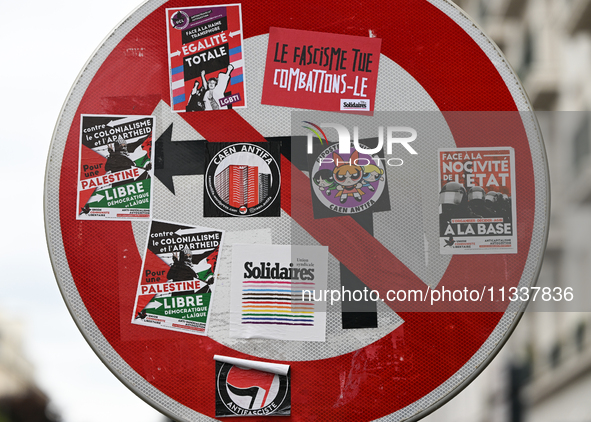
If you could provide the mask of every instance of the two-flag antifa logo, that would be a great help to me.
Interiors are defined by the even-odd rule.
[[[239,367],[232,364],[216,361],[216,416],[282,415],[289,415],[291,408],[290,396],[289,375],[283,375],[246,368]]]

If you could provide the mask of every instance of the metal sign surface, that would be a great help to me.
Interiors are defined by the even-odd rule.
[[[191,111],[177,92],[166,25],[186,28],[191,14],[167,16],[167,9],[224,8],[226,3],[148,0],[115,29],[92,57],[74,85],[56,127],[46,172],[45,215],[49,250],[60,289],[76,323],[96,353],[121,381],[154,407],[178,421],[209,420],[216,415],[214,354],[291,365],[291,420],[418,420],[464,388],[498,352],[519,320],[518,307],[511,307],[508,300],[480,308],[443,307],[431,300],[406,302],[388,300],[378,303],[377,328],[343,330],[339,313],[328,310],[326,342],[297,342],[263,339],[238,339],[229,336],[231,254],[220,254],[207,336],[130,324],[152,221],[124,221],[78,218],[86,210],[78,206],[82,115],[153,116],[155,122],[151,140],[153,168],[136,162],[135,167],[152,173],[151,218],[224,231],[224,247],[244,243],[328,245],[328,287],[343,266],[368,287],[386,298],[389,289],[427,291],[462,290],[469,281],[481,290],[532,286],[537,278],[546,241],[549,207],[549,184],[543,143],[524,90],[497,48],[461,11],[447,1],[367,2],[336,2],[322,0],[311,4],[252,1],[241,2],[241,58],[235,49],[225,66],[229,88],[241,68],[240,97],[217,99],[219,109]],[[322,42],[337,42],[340,35],[382,39],[374,99],[366,103],[377,116],[383,111],[412,112],[417,116],[438,115],[449,139],[421,147],[421,131],[413,144],[422,160],[387,169],[389,205],[372,215],[373,235],[352,216],[315,217],[310,174],[283,149],[280,159],[281,191],[271,196],[279,207],[267,216],[246,216],[251,205],[231,208],[236,212],[204,217],[204,174],[207,143],[254,143],[292,136],[292,108],[272,104],[274,96],[262,95],[267,76],[270,27],[330,34]],[[513,197],[518,243],[512,253],[440,254],[438,210],[438,149],[485,149],[512,148],[515,171]],[[210,76],[195,84],[191,93],[207,86]],[[335,203],[357,200],[352,190]],[[310,108],[332,112],[336,104]],[[419,202],[425,188],[433,199]],[[188,67],[202,60],[192,55]],[[347,99],[342,107],[358,107]],[[239,106],[222,109],[234,100]],[[187,111],[173,109],[185,103]],[[360,83],[349,94],[359,93]],[[280,45],[276,54],[281,63]],[[363,66],[370,66],[368,55]]]

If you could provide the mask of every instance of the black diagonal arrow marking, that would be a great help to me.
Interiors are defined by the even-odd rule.
[[[173,176],[182,175],[193,175],[204,174],[205,166],[205,141],[201,140],[176,141],[172,142],[172,136],[173,124],[171,123],[158,139],[155,145],[155,175],[174,195],[175,192],[173,180]]]
[[[359,301],[343,298],[341,302],[342,324],[342,329],[374,328],[378,328],[377,311],[377,303],[364,297],[364,299]],[[341,286],[346,291],[350,291],[353,296],[355,291],[363,292],[368,287],[360,279],[347,268],[344,264],[340,263],[340,272]],[[374,237],[373,216],[372,212],[363,214],[355,214],[351,217],[369,233]]]

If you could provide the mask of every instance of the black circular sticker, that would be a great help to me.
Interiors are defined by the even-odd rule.
[[[216,416],[226,416],[279,415],[288,415],[291,409],[289,385],[289,377],[287,376],[264,372],[253,369],[242,368],[231,364],[218,362],[216,389],[217,396],[216,405]]]
[[[312,170],[313,191],[318,199],[324,206],[337,213],[344,214],[352,214],[362,212],[370,208],[378,201],[384,190],[386,174],[383,165],[378,158],[366,153],[362,148],[359,152],[351,144],[349,152],[339,154],[338,150],[339,144],[333,144],[323,151],[315,161]],[[366,145],[360,144],[361,147],[367,149]]]
[[[205,205],[205,217],[222,216],[279,216],[280,210],[279,202],[277,197],[280,189],[280,171],[278,161],[279,147],[269,143],[253,144],[246,143],[230,144],[222,144],[210,143],[208,147],[210,158],[205,175],[205,189],[208,197],[214,207]]]
[[[178,30],[183,30],[187,28],[190,22],[190,19],[188,15],[185,11],[181,10],[180,10],[175,14],[173,15],[171,19],[171,23],[172,27]]]

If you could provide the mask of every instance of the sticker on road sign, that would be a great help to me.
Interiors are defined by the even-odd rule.
[[[172,110],[177,112],[190,111],[222,110],[245,107],[246,103],[242,33],[241,4],[172,8],[166,9],[171,100]]]
[[[132,323],[135,324],[203,335],[207,334],[207,325],[215,284],[215,274],[218,257],[222,242],[223,231],[219,230],[153,221],[150,228],[147,247],[139,281]]]
[[[513,148],[464,148],[460,149],[439,149],[440,190],[439,197],[439,220],[440,254],[484,254],[499,253],[504,254],[517,252],[516,210],[514,205],[516,200],[515,189],[515,160]]]
[[[339,143],[334,143],[327,147],[323,148],[315,144],[315,154],[308,156],[311,163],[310,177],[314,210],[314,218],[322,218],[390,210],[389,192],[384,167],[378,156],[364,152],[368,147],[363,141],[359,141],[360,148],[356,149],[352,143],[348,152],[344,153],[339,152]]]
[[[358,114],[373,115],[380,57],[381,39],[330,33],[270,27],[262,97],[262,104],[324,111],[347,112]]]
[[[326,323],[326,302],[322,301],[315,302],[316,293],[326,292],[327,280],[328,247],[322,246],[264,245],[236,244],[232,246],[231,308],[230,319],[230,336],[238,338],[262,338],[280,340],[305,341],[325,341]]]
[[[207,167],[205,174],[204,217],[211,217],[249,216],[270,217],[280,216],[280,197],[279,193],[281,184],[279,166],[279,143],[258,143],[254,144],[238,143],[234,144],[226,143],[208,143],[207,148],[208,155],[206,159]]]
[[[291,374],[289,370],[289,366],[221,356],[215,356],[216,373],[216,417],[251,416],[291,416]]]
[[[543,142],[531,107],[519,81],[493,42],[450,1],[430,0],[351,2],[336,8],[334,1],[296,2],[242,1],[247,106],[215,112],[174,112],[170,91],[170,73],[167,66],[166,1],[148,0],[114,30],[87,65],[64,105],[52,142],[45,181],[45,211],[49,250],[60,289],[77,325],[108,366],[134,392],[174,420],[204,421],[216,418],[213,355],[224,355],[289,365],[294,376],[290,384],[293,421],[334,419],[339,421],[416,420],[437,409],[477,377],[498,352],[516,326],[526,304],[486,300],[492,290],[534,286],[546,245],[549,214],[549,183]],[[155,171],[165,170],[162,179],[153,178],[153,213],[161,220],[181,222],[182,227],[212,227],[231,232],[265,231],[275,245],[328,246],[328,289],[352,301],[357,293],[379,293],[373,328],[343,330],[342,303],[328,306],[325,342],[230,338],[230,274],[219,274],[226,283],[214,283],[215,298],[208,310],[207,335],[187,335],[187,331],[157,330],[129,323],[143,310],[134,307],[147,244],[150,227],[146,221],[81,221],[75,216],[79,163],[81,115],[88,114],[155,116],[154,140],[163,139],[153,158]],[[302,121],[335,122],[321,118],[294,119],[296,108],[324,106],[324,97],[299,104],[293,94],[306,94],[278,87],[290,101],[283,105],[267,103],[263,95],[266,63],[274,54],[269,27],[321,33],[312,40],[295,40],[309,51],[325,47],[348,50],[344,67],[355,59],[347,45],[324,45],[324,34],[357,37],[368,43],[381,38],[379,57],[364,63],[379,66],[374,98],[367,102],[371,109],[402,113],[374,126],[378,113],[368,117],[339,109],[361,104],[362,75],[355,91],[354,74],[347,69],[346,81],[354,81],[350,93],[336,95],[329,109],[352,136],[357,125],[362,135],[383,127],[384,141],[395,128],[415,128],[412,144],[417,153],[399,156],[403,161],[386,165],[390,210],[315,219],[313,184],[305,150],[296,155],[288,143]],[[440,254],[438,150],[508,148],[514,149],[517,205],[512,203],[519,226],[517,254]],[[255,188],[251,163],[238,163],[246,168],[246,187],[236,189],[234,213],[226,213],[223,199],[214,204],[203,185],[215,190],[215,163],[199,159],[207,144],[227,148],[229,142],[278,148],[271,155],[277,164],[277,197],[268,208],[253,216]],[[157,291],[175,283],[146,282],[156,293],[172,294],[166,304],[147,309],[146,314],[172,309],[173,292]],[[449,302],[468,287],[485,298],[481,302]],[[172,264],[154,256],[167,276]],[[294,46],[287,42],[285,61],[293,60]],[[181,0],[173,7],[190,8],[196,4]],[[372,119],[366,126],[355,123],[355,118]],[[240,216],[241,207],[249,218],[215,218]],[[255,251],[260,243],[244,239]],[[398,157],[385,151],[385,161]],[[469,303],[470,311],[454,312]],[[257,218],[273,211],[274,218]],[[346,201],[356,202],[355,195],[347,195]],[[272,170],[276,168],[255,153]],[[356,283],[338,283],[345,278]]]
[[[154,116],[89,115],[81,115],[77,209],[77,219],[84,220],[147,219],[151,216],[152,170]]]

